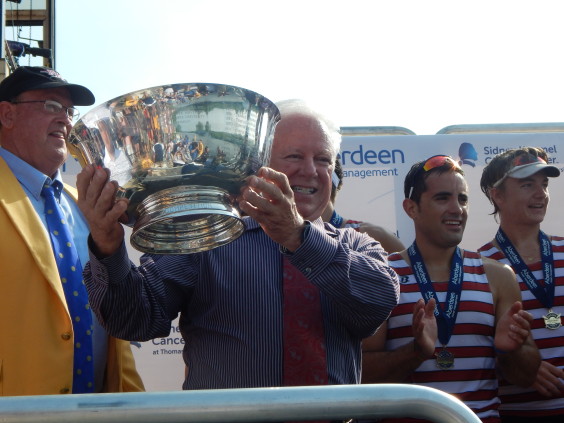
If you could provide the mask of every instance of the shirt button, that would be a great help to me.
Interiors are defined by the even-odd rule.
[[[309,273],[307,274],[311,273],[312,269],[310,267],[306,267],[308,268],[305,268],[305,273]]]
[[[68,394],[70,391],[70,389],[65,387],[65,388],[60,389],[60,394]]]
[[[72,336],[70,333],[63,333],[61,336],[62,339],[65,340],[70,340]]]

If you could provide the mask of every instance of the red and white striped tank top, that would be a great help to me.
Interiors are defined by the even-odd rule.
[[[500,384],[500,398],[502,402],[500,409],[500,414],[528,417],[564,415],[564,395],[552,398],[544,397],[535,390],[516,386],[502,380]],[[556,367],[564,368],[564,327],[554,330],[546,329],[543,317],[549,311],[536,299],[518,274],[517,279],[520,286],[524,309],[530,312],[534,318],[531,328],[532,335],[540,352],[542,360],[550,363]],[[554,261],[555,281],[555,294],[553,311],[564,316],[564,237],[551,236],[551,241]],[[486,244],[479,249],[482,255],[506,264],[511,265],[505,255],[490,242]],[[542,270],[542,262],[530,264],[529,268],[538,281],[544,281]]]
[[[480,255],[474,252],[463,251],[464,274],[459,309],[454,330],[447,347],[455,358],[454,367],[447,370],[438,369],[435,359],[428,359],[411,375],[410,382],[435,388],[456,396],[477,414],[486,423],[499,422],[498,408],[499,404],[498,391],[498,382],[496,377],[494,345],[495,315],[492,295]],[[422,296],[410,266],[399,254],[395,253],[388,257],[389,263],[400,276],[400,304],[393,310],[388,322],[386,350],[393,350],[413,340],[412,331],[412,313],[414,305]],[[440,302],[444,302],[448,288],[447,283],[433,283]],[[443,347],[437,339],[436,352],[440,351]]]

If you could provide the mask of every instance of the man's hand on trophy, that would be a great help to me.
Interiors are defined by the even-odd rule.
[[[77,177],[78,205],[88,222],[90,228],[92,240],[96,248],[95,254],[99,257],[109,256],[117,251],[123,241],[125,231],[119,221],[126,221],[127,199],[116,199],[116,193],[119,186],[115,181],[110,181],[110,170],[90,164],[84,167]]]
[[[242,211],[257,221],[270,238],[290,251],[294,251],[300,246],[305,223],[297,209],[292,189],[285,174],[263,166],[258,172],[247,179],[247,185],[242,190],[239,200],[239,206]]]

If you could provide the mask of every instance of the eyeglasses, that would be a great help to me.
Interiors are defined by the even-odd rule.
[[[79,110],[74,107],[66,107],[56,101],[52,100],[31,100],[29,101],[12,101],[11,104],[36,103],[43,103],[44,110],[49,113],[54,114],[59,114],[65,111],[67,117],[72,121],[77,120],[80,114]]]
[[[415,179],[421,171],[427,172],[433,169],[447,165],[447,164],[451,166],[451,169],[457,169],[461,170],[460,166],[454,159],[449,156],[443,155],[437,155],[431,157],[424,162],[417,170],[413,172],[411,179],[410,189],[407,198],[410,200],[414,189]]]
[[[498,188],[507,177],[509,177],[521,169],[530,165],[539,163],[545,165],[547,165],[546,161],[541,157],[530,154],[522,154],[514,158],[508,171],[496,182],[492,186],[492,188]]]

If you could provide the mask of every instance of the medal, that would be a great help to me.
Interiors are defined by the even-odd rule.
[[[442,350],[435,354],[436,356],[436,366],[442,370],[446,370],[450,369],[454,367],[454,355],[449,351],[447,349],[445,345],[444,344]]]
[[[544,286],[541,285],[519,255],[516,249],[500,228],[496,235],[496,241],[513,268],[515,273],[519,275],[530,291],[541,304],[549,310],[543,317],[546,329],[556,330],[562,326],[561,319],[561,315],[553,312],[552,307],[554,302],[555,282],[555,275],[554,271],[552,246],[549,237],[543,232],[539,230],[539,242],[541,246],[542,269],[544,280]]]
[[[546,315],[542,316],[544,320],[545,324],[546,329],[556,330],[562,326],[561,319],[561,314],[554,313],[552,309],[549,309],[548,313]]]
[[[457,247],[452,258],[448,289],[444,308],[440,303],[438,297],[416,244],[415,241],[408,249],[408,254],[411,261],[411,266],[416,280],[419,286],[420,291],[426,303],[429,299],[434,298],[436,302],[434,313],[437,323],[439,342],[443,345],[442,350],[436,353],[436,366],[442,370],[448,370],[454,367],[454,356],[446,347],[453,333],[459,306],[464,273],[463,264],[463,259],[461,250]]]

